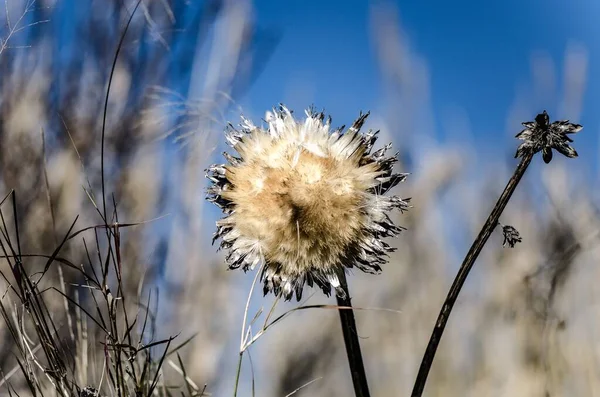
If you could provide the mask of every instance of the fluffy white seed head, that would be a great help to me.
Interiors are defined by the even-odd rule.
[[[377,133],[371,131],[363,136],[359,131],[368,114],[361,115],[347,131],[340,129],[330,131],[330,119],[324,121],[324,114],[309,109],[303,122],[296,121],[288,109],[283,106],[267,114],[268,129],[261,129],[243,118],[240,131],[232,128],[227,132],[227,139],[240,157],[224,154],[229,163],[225,165],[213,165],[208,170],[207,177],[214,183],[209,189],[209,200],[221,207],[226,216],[218,221],[214,240],[221,238],[221,247],[230,250],[226,260],[231,268],[254,269],[258,263],[264,263],[262,278],[265,292],[281,293],[285,299],[290,299],[294,293],[299,301],[305,283],[316,284],[328,295],[332,286],[341,293],[337,275],[346,268],[356,266],[365,272],[378,273],[386,255],[392,248],[381,238],[396,235],[401,229],[393,224],[387,213],[394,208],[405,210],[408,206],[407,200],[382,195],[405,178],[407,174],[393,174],[391,169],[397,157],[384,157],[389,145],[371,154]]]

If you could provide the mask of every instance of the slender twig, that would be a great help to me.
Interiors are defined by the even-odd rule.
[[[306,387],[319,380],[323,379],[323,377],[319,377],[314,379],[313,379],[297,388],[290,393],[285,396],[286,397],[290,397]]]
[[[243,352],[240,352],[239,355],[236,373],[234,389],[233,396],[236,397],[238,392],[239,383],[241,375],[241,369],[243,356]]]
[[[339,310],[341,325],[351,373],[356,397],[370,397],[367,379],[362,356],[354,314],[353,310]],[[345,296],[341,297],[336,293],[338,306],[347,307],[351,307],[351,300],[346,278],[344,272],[340,272],[338,277]]]
[[[249,325],[247,329],[247,321],[249,308],[252,295],[255,287],[259,279],[259,275],[261,274],[263,265],[265,264],[261,264],[261,266],[256,273],[249,291],[245,308],[244,313],[241,333],[241,337],[239,355],[239,359],[236,374],[233,397],[236,397],[238,390],[241,373],[241,368],[244,351],[249,339],[251,339],[251,331]]]
[[[412,397],[420,397],[423,392],[429,371],[433,362],[440,340],[454,304],[467,277],[476,259],[496,226],[501,215],[533,157],[533,152],[529,152],[523,156],[514,173],[490,214],[476,239],[467,254],[449,291],[438,317],[427,347],[412,391]]]
[[[142,2],[142,0],[138,0],[125,25],[125,27],[120,37],[114,56],[107,85],[102,117],[101,140],[101,182],[102,198],[103,210],[102,215],[105,222],[107,222],[105,184],[105,171],[104,160],[106,123],[108,111],[108,105],[111,87],[119,55],[124,43],[125,38],[134,16],[138,8]],[[109,232],[107,231],[107,237]]]

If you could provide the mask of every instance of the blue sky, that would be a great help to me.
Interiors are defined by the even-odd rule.
[[[467,135],[485,152],[503,158],[512,153],[518,142],[511,139],[519,130],[518,120],[533,118],[537,112],[547,108],[552,118],[570,118],[583,124],[585,128],[576,138],[575,146],[581,156],[576,165],[596,175],[599,121],[595,109],[600,103],[598,89],[600,82],[595,71],[599,62],[598,38],[600,33],[600,3],[592,0],[481,1],[473,0],[454,2],[427,0],[400,0],[391,3],[397,12],[403,35],[402,40],[409,44],[411,52],[421,58],[426,65],[430,85],[429,102],[431,119],[438,142],[452,144],[461,139],[454,130],[445,128],[444,117],[457,108],[466,116],[471,130]],[[371,6],[382,2],[357,1],[277,1],[263,0],[254,2],[258,24],[281,29],[282,38],[265,69],[252,88],[240,101],[257,116],[276,103],[283,101],[298,112],[311,103],[324,108],[334,116],[334,124],[350,123],[360,109],[376,112],[382,109],[386,91],[373,41],[370,20]],[[565,56],[569,48],[583,48],[587,55],[587,73],[581,115],[566,114],[569,108],[562,105]],[[537,55],[551,60],[554,72],[555,90],[534,90],[532,61]],[[509,117],[516,107],[521,118]]]

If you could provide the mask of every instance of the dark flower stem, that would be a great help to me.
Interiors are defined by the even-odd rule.
[[[342,309],[337,312],[339,312],[343,335],[356,397],[370,397],[367,379],[362,356],[353,309]],[[337,302],[338,306],[343,307],[351,307],[351,301],[346,278],[343,271],[338,274],[341,287],[346,295],[343,298],[336,294]]]
[[[507,204],[530,163],[533,157],[533,152],[524,154],[514,173],[490,214],[483,227],[467,254],[450,289],[448,294],[439,314],[423,358],[420,367],[413,389],[411,397],[419,397],[422,395],[427,379],[433,361],[445,327],[455,302],[466,279],[475,261],[494,229],[498,224],[499,218]]]

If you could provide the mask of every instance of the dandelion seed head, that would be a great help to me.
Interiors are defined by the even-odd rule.
[[[287,301],[294,295],[300,300],[304,285],[318,285],[328,296],[332,288],[341,293],[338,272],[355,266],[366,272],[375,273],[379,272],[387,254],[393,250],[382,238],[396,236],[402,229],[392,222],[387,213],[394,209],[408,209],[408,201],[395,196],[383,196],[387,191],[406,178],[406,174],[394,174],[392,170],[397,156],[385,157],[389,145],[371,154],[377,131],[361,135],[360,130],[368,114],[361,114],[349,129],[331,129],[331,118],[326,120],[323,113],[308,109],[304,121],[297,121],[286,107],[281,107],[266,115],[267,129],[257,127],[250,121],[243,118],[240,131],[231,127],[227,133],[227,140],[240,157],[225,155],[228,164],[210,166],[206,175],[213,183],[208,192],[208,198],[223,210],[225,217],[218,221],[214,240],[221,239],[221,248],[228,249],[227,262],[230,268],[254,269],[258,263],[264,263],[261,279],[264,284],[264,292],[281,293]]]

